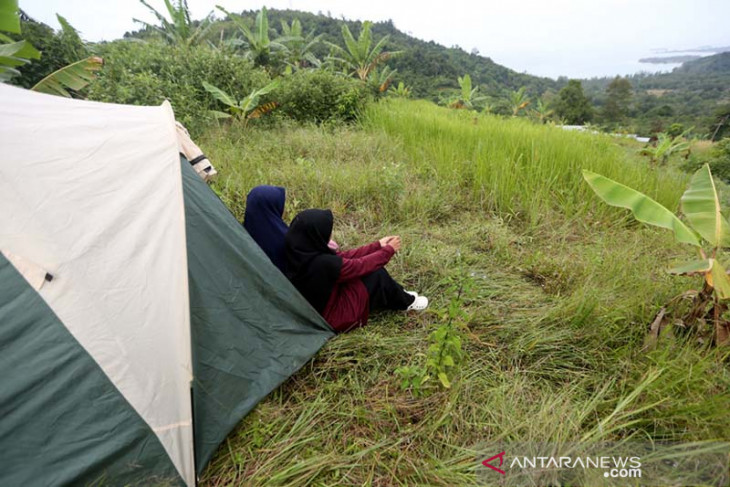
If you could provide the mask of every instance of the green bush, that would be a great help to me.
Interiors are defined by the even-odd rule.
[[[252,89],[262,87],[270,81],[268,75],[241,57],[233,56],[205,46],[186,49],[155,42],[117,41],[99,47],[99,53],[106,63],[98,78],[90,87],[89,100],[138,105],[158,105],[166,99],[170,101],[178,120],[182,123],[195,135],[199,135],[209,116],[208,111],[212,109],[222,110],[221,106],[203,87],[202,82],[206,81],[220,88],[238,100],[250,93]]]
[[[712,174],[730,185],[730,138],[724,138],[714,146],[710,152],[709,157],[701,157],[691,156],[688,161],[681,166],[683,170],[691,173],[702,167],[705,163],[709,164]]]
[[[284,78],[273,97],[281,106],[278,112],[282,115],[298,121],[319,123],[337,120],[350,121],[354,120],[367,103],[369,99],[366,89],[359,81],[341,76],[323,70],[302,70]]]

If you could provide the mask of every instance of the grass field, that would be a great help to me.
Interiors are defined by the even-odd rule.
[[[282,125],[270,129],[212,129],[200,143],[222,176],[215,187],[229,207],[242,219],[246,192],[256,184],[276,184],[288,188],[287,216],[309,207],[330,207],[335,215],[335,239],[347,249],[390,233],[402,235],[405,247],[388,266],[395,278],[432,299],[430,310],[423,314],[376,314],[367,327],[333,339],[305,367],[257,407],[226,440],[204,474],[201,485],[375,485],[474,485],[481,443],[498,440],[554,442],[648,439],[681,441],[730,438],[730,375],[725,364],[728,352],[665,339],[652,352],[641,351],[647,327],[657,309],[671,297],[699,283],[693,279],[669,277],[663,269],[690,255],[690,250],[673,243],[671,235],[636,224],[624,212],[602,205],[582,180],[580,168],[588,168],[640,189],[675,209],[689,177],[668,167],[652,170],[606,136],[573,133],[520,120],[507,120],[439,108],[425,102],[396,101],[372,106],[356,127],[305,127]],[[421,396],[401,388],[396,368],[423,363],[431,332],[443,323],[443,312],[454,299],[453,283],[468,283],[461,300],[468,328],[463,333],[465,355],[448,390],[432,379]]]

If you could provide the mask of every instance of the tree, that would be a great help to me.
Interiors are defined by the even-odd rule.
[[[186,48],[203,40],[212,25],[212,11],[201,21],[197,23],[191,21],[187,0],[178,0],[176,6],[169,0],[164,0],[168,15],[170,16],[171,20],[148,4],[145,0],[139,1],[152,12],[161,24],[161,26],[153,25],[147,22],[136,19],[133,20],[160,34],[170,44],[181,46]]]
[[[712,121],[710,125],[710,140],[717,141],[730,135],[730,104],[725,104],[715,110]]]
[[[383,50],[390,37],[386,35],[371,48],[373,40],[371,34],[372,22],[367,21],[363,23],[358,39],[356,41],[346,23],[342,27],[342,34],[346,49],[332,43],[327,43],[336,55],[330,57],[331,60],[343,64],[346,69],[353,75],[364,81],[368,79],[371,72],[380,64],[401,52],[393,52],[383,51]]]
[[[556,104],[555,111],[557,115],[571,125],[581,125],[591,120],[593,116],[593,110],[590,101],[584,94],[581,82],[578,80],[570,80],[566,86],[560,90]]]
[[[606,121],[614,123],[620,123],[628,116],[633,90],[630,81],[626,78],[616,76],[612,82],[608,86],[606,90],[607,97],[606,102],[603,108],[603,116]]]

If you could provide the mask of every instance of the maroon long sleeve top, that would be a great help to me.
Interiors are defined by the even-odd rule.
[[[366,325],[369,313],[369,297],[368,292],[361,278],[385,266],[396,252],[389,244],[381,248],[379,240],[370,244],[352,250],[336,253],[343,261],[339,277],[326,306],[322,314],[325,319],[338,333]]]

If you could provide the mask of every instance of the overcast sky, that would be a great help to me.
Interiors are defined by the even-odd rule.
[[[656,71],[660,66],[638,63],[638,58],[652,55],[654,49],[686,49],[703,46],[730,46],[730,0],[488,0],[467,2],[462,0],[420,1],[369,0],[359,1],[310,0],[271,0],[264,3],[244,0],[187,0],[194,19],[202,18],[219,4],[231,11],[256,10],[262,7],[320,12],[355,20],[392,20],[399,29],[421,39],[434,41],[447,46],[459,45],[468,52],[474,48],[499,63],[521,72],[546,76],[589,77],[603,75],[627,74],[641,70]],[[60,13],[90,41],[113,40],[138,27],[132,17],[154,22],[152,14],[137,0],[19,0],[20,7],[33,18],[58,28],[55,14]],[[161,12],[165,11],[163,0],[148,0]]]

